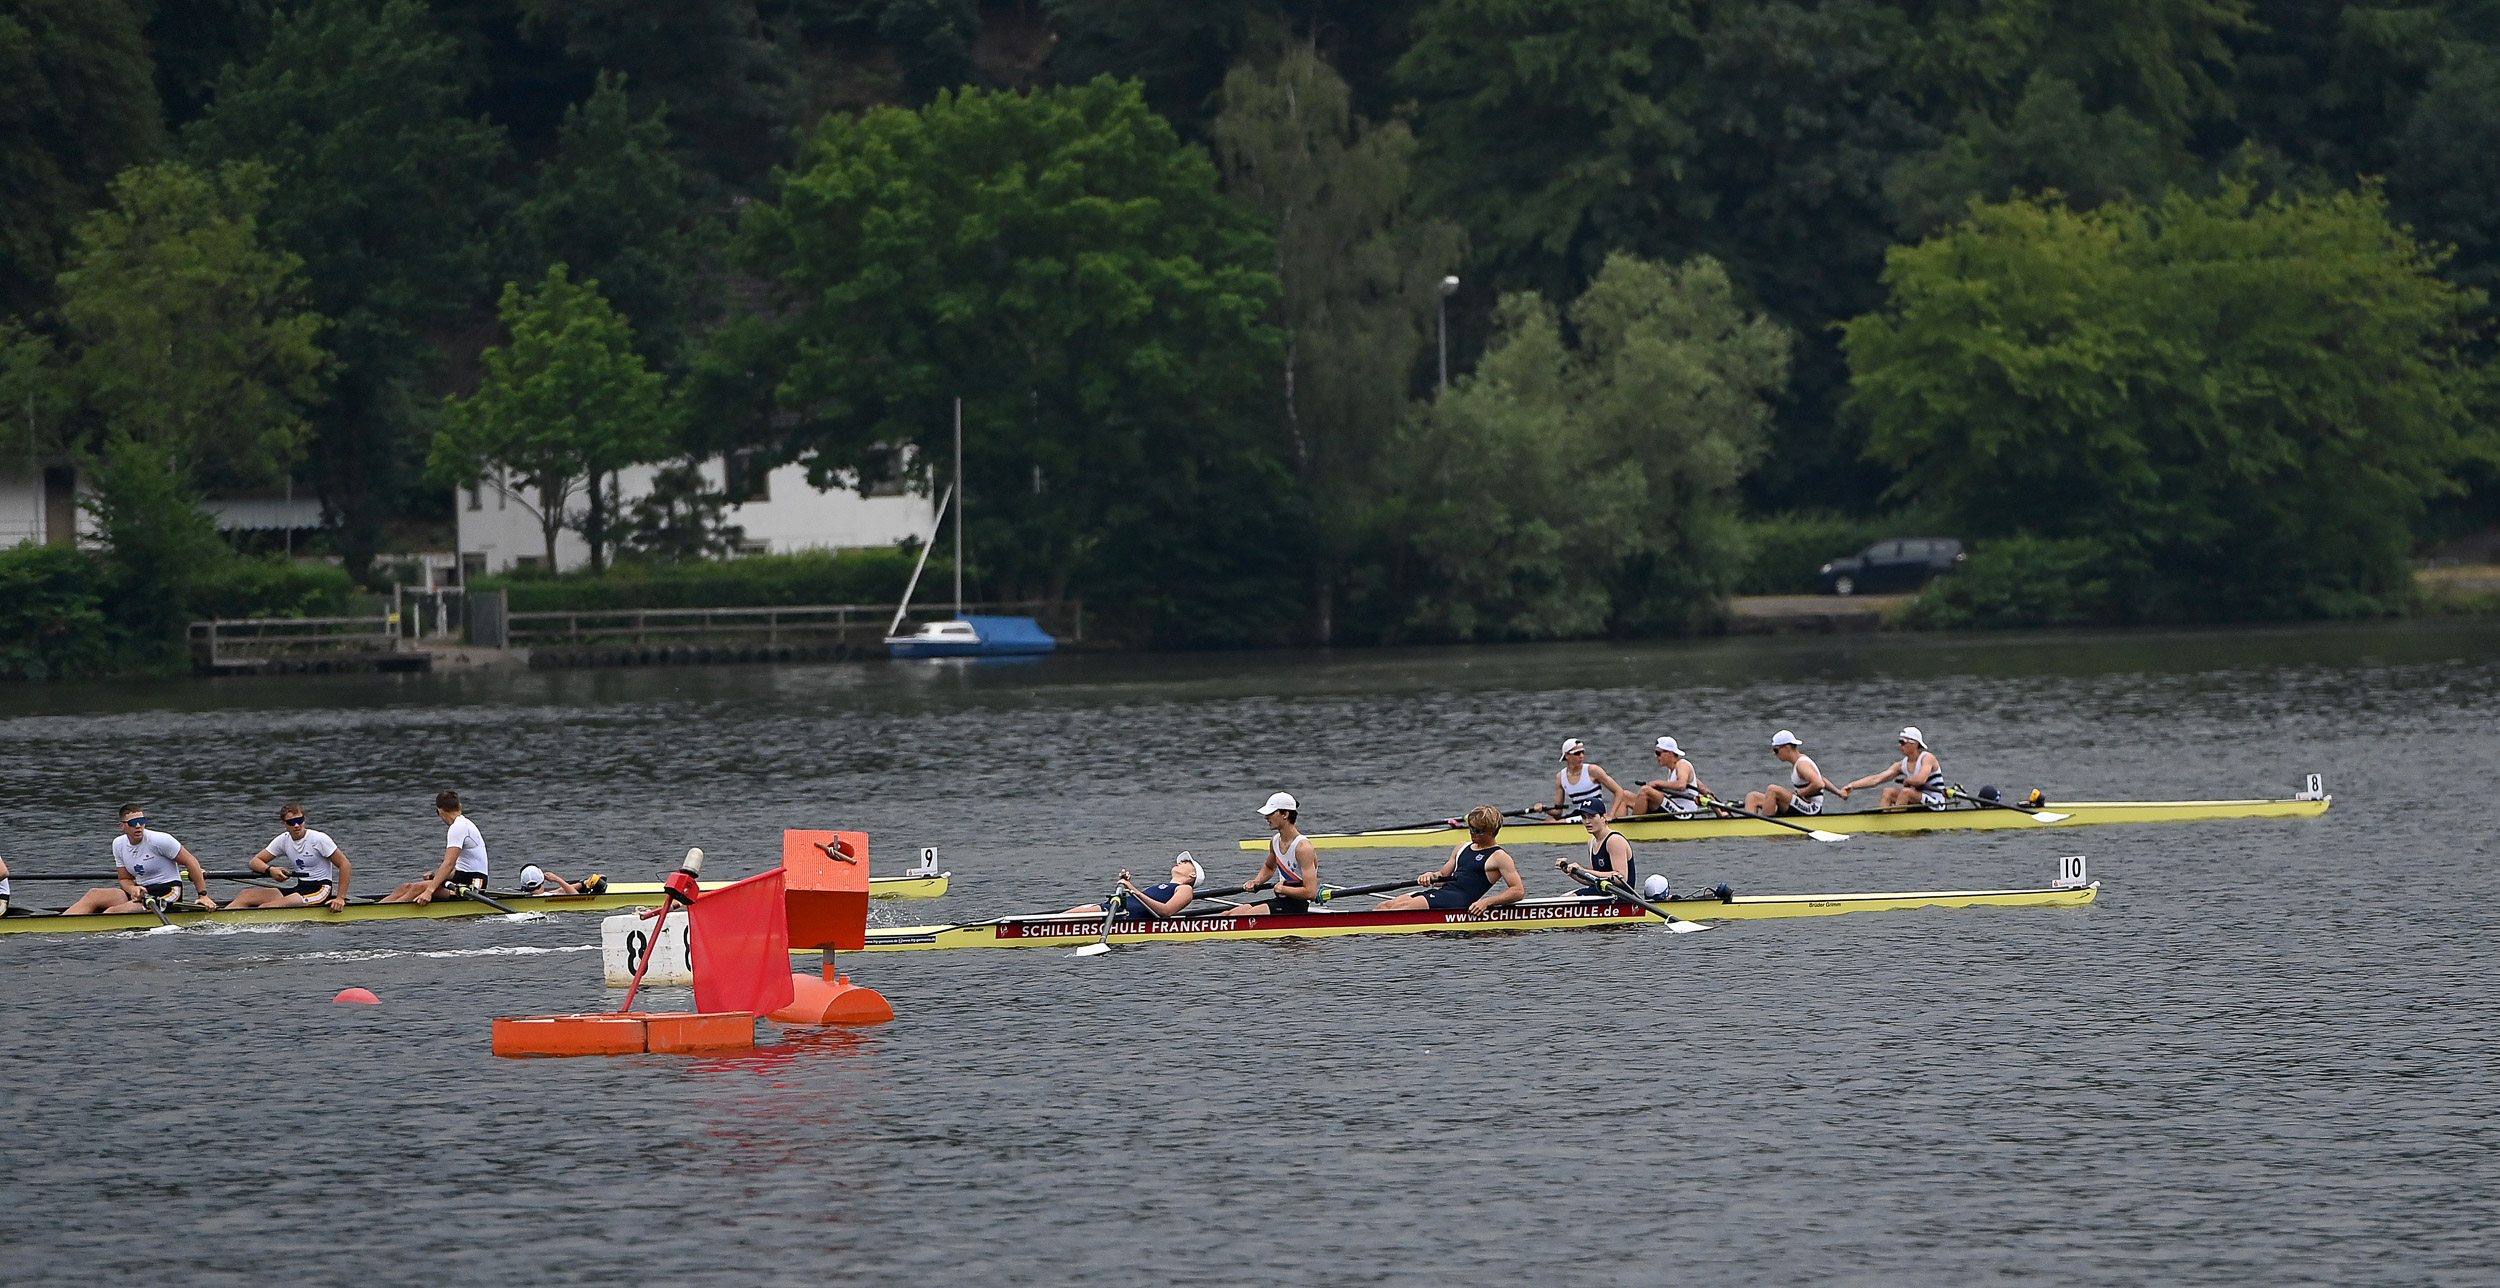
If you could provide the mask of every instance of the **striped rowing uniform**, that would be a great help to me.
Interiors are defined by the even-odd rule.
[[[1280,835],[1269,839],[1271,857],[1279,872],[1278,887],[1302,884],[1303,876],[1295,859],[1295,853],[1303,838],[1297,837],[1292,843],[1286,843]],[[1270,896],[1267,901],[1271,913],[1287,915],[1299,915],[1309,912],[1309,900],[1279,893]]]
[[[1678,774],[1683,776],[1683,785],[1668,791],[1662,802],[1661,809],[1678,817],[1696,817],[1708,812],[1697,800],[1698,768],[1689,756],[1680,756],[1678,760]],[[1669,779],[1658,780],[1663,783],[1669,782],[1678,775],[1671,775]]]
[[[1123,894],[1121,898],[1121,908],[1117,915],[1124,919],[1150,919],[1162,916],[1135,895]],[[1174,898],[1181,888],[1178,883],[1164,882],[1141,888],[1141,893],[1148,898],[1167,903]]]
[[[8,910],[11,892],[10,878],[0,876],[0,915],[6,915]]]
[[[1631,854],[1628,839],[1625,845],[1625,857],[1622,870],[1618,873],[1614,867],[1611,842],[1621,837],[1621,833],[1610,830],[1604,836],[1591,842],[1589,867],[1594,873],[1618,875],[1626,885],[1637,889],[1636,863]],[[1574,891],[1575,896],[1609,895],[1616,893],[1593,883]]]
[[[327,900],[337,880],[337,869],[333,859],[339,849],[327,834],[317,830],[307,829],[303,840],[299,842],[283,831],[264,849],[273,859],[286,864],[288,884],[281,888],[282,893],[302,896],[309,901]]]
[[[1823,808],[1823,793],[1821,787],[1809,789],[1802,766],[1812,762],[1801,754],[1797,763],[1791,766],[1792,801],[1787,813],[1806,816],[1818,816]]]
[[[1577,782],[1572,780],[1567,769],[1557,771],[1556,781],[1563,793],[1568,808],[1579,814],[1603,814],[1608,808],[1606,794],[1589,766],[1584,762],[1580,769]]]
[[[133,880],[148,896],[169,899],[180,892],[182,872],[178,859],[184,847],[176,837],[151,829],[143,829],[142,839],[135,847],[126,835],[115,836],[113,850],[117,867],[130,873]]]
[[[1900,777],[1904,785],[1921,792],[1921,805],[1932,808],[1940,807],[1948,803],[1944,791],[1946,784],[1939,762],[1930,751],[1922,747],[1917,757],[1905,757],[1900,764]],[[1923,780],[1917,776],[1918,762],[1922,760],[1934,766]]]
[[[1464,911],[1490,890],[1492,882],[1485,869],[1492,854],[1501,852],[1500,844],[1479,848],[1471,841],[1457,851],[1456,866],[1450,878],[1425,896],[1426,907],[1443,911]]]

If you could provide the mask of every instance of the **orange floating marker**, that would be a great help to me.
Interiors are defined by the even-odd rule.
[[[823,975],[792,974],[793,995],[788,1005],[767,1013],[767,1018],[786,1024],[871,1024],[891,1021],[895,1014],[889,1002],[877,991],[854,985],[835,968],[835,950],[864,948],[868,904],[869,836],[861,832],[792,829],[784,832],[783,865],[789,948],[824,950]]]
[[[343,1003],[373,1005],[379,1004],[379,998],[369,990],[359,987],[351,987],[342,990],[333,999],[333,1003]]]
[[[513,1057],[683,1053],[751,1049],[754,1044],[754,1015],[750,1012],[706,1013],[645,1013],[633,1012],[498,1018],[493,1023],[493,1055]]]
[[[777,1023],[796,1025],[877,1024],[895,1019],[893,1007],[880,992],[851,984],[847,976],[832,975],[828,965],[828,976],[794,973],[791,978],[794,996],[790,1004],[766,1016]]]

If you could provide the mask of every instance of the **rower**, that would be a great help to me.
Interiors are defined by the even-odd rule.
[[[254,872],[285,883],[277,888],[257,887],[244,890],[227,905],[231,908],[307,906],[325,902],[332,911],[344,910],[353,865],[328,834],[309,828],[304,806],[290,801],[278,812],[283,831],[248,862]]]
[[[1662,776],[1647,782],[1619,803],[1615,818],[1666,811],[1680,817],[1696,817],[1705,811],[1697,798],[1708,793],[1707,787],[1698,779],[1697,768],[1689,758],[1684,757],[1676,738],[1661,735],[1655,742],[1653,752]]]
[[[0,859],[0,917],[8,916],[11,890],[8,867],[4,859]]]
[[[602,874],[590,873],[579,884],[570,882],[534,864],[525,864],[520,873],[519,890],[524,895],[571,895],[604,893],[608,881]]]
[[[1774,755],[1792,770],[1788,785],[1774,783],[1747,795],[1745,807],[1750,812],[1771,816],[1787,814],[1813,816],[1821,814],[1824,793],[1838,789],[1821,775],[1814,761],[1803,753],[1801,742],[1790,730],[1782,729],[1773,734],[1770,745]]]
[[[152,905],[174,900],[181,891],[181,876],[187,872],[198,892],[197,904],[212,911],[218,906],[206,893],[207,877],[198,859],[176,838],[167,833],[151,830],[143,807],[127,803],[118,810],[122,832],[113,842],[118,887],[92,889],[65,910],[63,915],[115,914],[148,911]]]
[[[1310,902],[1320,897],[1320,879],[1315,846],[1298,832],[1298,802],[1293,795],[1278,790],[1267,799],[1260,812],[1276,835],[1269,842],[1267,858],[1245,888],[1258,886],[1273,877],[1276,883],[1273,894],[1264,902],[1239,906],[1232,913],[1252,916],[1265,914],[1298,915],[1308,912]]]
[[[1636,866],[1629,841],[1611,826],[1611,821],[1603,816],[1591,815],[1582,819],[1590,835],[1587,869],[1603,877],[1609,875],[1619,877],[1627,887],[1637,882]],[[1571,892],[1578,896],[1611,896],[1616,892],[1594,883]],[[1557,858],[1554,864],[1558,870],[1568,871],[1572,865],[1567,858]]]
[[[1516,903],[1525,896],[1524,883],[1510,854],[1497,843],[1503,816],[1494,805],[1478,805],[1465,816],[1471,839],[1456,846],[1439,870],[1418,874],[1417,883],[1435,888],[1392,897],[1379,904],[1373,911],[1425,909],[1481,914],[1491,908]],[[1500,894],[1491,893],[1497,879],[1504,888]]]
[[[1204,869],[1187,851],[1175,858],[1169,880],[1139,889],[1133,884],[1131,874],[1125,870],[1120,873],[1118,885],[1121,906],[1116,918],[1135,920],[1179,916],[1196,900],[1196,890],[1204,881]],[[1067,914],[1102,915],[1105,911],[1103,904],[1090,904],[1069,909]]]
[[[1919,806],[1932,809],[1946,805],[1945,782],[1938,759],[1925,745],[1923,732],[1916,726],[1905,726],[1896,737],[1903,759],[1873,774],[1835,789],[1845,798],[1854,790],[1879,784],[1891,784],[1884,787],[1881,803],[1886,809]]]
[[[482,890],[486,882],[490,865],[486,846],[476,825],[465,817],[459,795],[450,789],[440,792],[435,800],[438,816],[447,828],[444,856],[436,870],[423,879],[403,884],[380,902],[412,902],[420,905],[429,904],[446,884]]]
[[[1528,811],[1556,818],[1607,812],[1609,796],[1621,797],[1625,790],[1601,767],[1588,763],[1585,743],[1579,738],[1568,738],[1562,744],[1561,757],[1563,768],[1556,773],[1554,797],[1550,802],[1528,806]]]

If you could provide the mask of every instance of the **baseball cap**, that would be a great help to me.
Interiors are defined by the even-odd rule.
[[[1681,752],[1680,746],[1675,738],[1668,736],[1661,736],[1655,742],[1655,751],[1674,753],[1680,756]]]
[[[1294,796],[1281,790],[1272,794],[1258,812],[1261,817],[1281,810],[1298,812],[1298,802]]]
[[[1561,750],[1561,756],[1566,757],[1575,752],[1585,753],[1586,745],[1582,740],[1575,737],[1564,740]]]
[[[523,867],[520,874],[520,884],[524,887],[534,887],[544,883],[545,875],[542,869],[534,863]]]
[[[1924,748],[1925,740],[1922,731],[1915,725],[1903,727],[1897,735],[1897,739],[1906,739],[1918,743]]]
[[[1202,865],[1197,862],[1189,851],[1182,851],[1174,858],[1175,865],[1185,863],[1193,870],[1197,883],[1203,884],[1206,878],[1205,870]]]
[[[1774,748],[1786,746],[1800,746],[1802,742],[1789,730],[1783,729],[1776,732],[1770,740],[1770,745]]]

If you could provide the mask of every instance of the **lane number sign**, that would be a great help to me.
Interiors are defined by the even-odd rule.
[[[2057,861],[2057,873],[2051,888],[2064,889],[2079,888],[2088,884],[2086,855],[2062,856]]]

